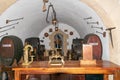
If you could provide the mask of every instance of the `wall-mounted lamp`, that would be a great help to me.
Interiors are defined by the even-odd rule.
[[[7,29],[0,31],[0,33],[10,30],[15,28],[15,26],[11,27]]]

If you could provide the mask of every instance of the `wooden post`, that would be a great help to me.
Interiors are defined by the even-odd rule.
[[[115,74],[114,75],[114,80],[120,80],[120,70],[116,70]]]
[[[104,80],[108,80],[108,75],[106,74],[104,74]]]
[[[21,76],[19,71],[17,70],[16,69],[14,76],[15,76],[15,80],[21,80]]]

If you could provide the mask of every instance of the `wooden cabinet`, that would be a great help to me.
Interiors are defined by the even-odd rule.
[[[112,75],[114,76],[114,80],[119,80],[119,76],[118,73],[120,69],[120,66],[117,65],[111,62],[107,61],[100,61],[102,60],[96,62],[98,63],[95,65],[80,65],[80,62],[78,61],[65,61],[65,65],[63,66],[50,66],[48,65],[48,61],[34,62],[31,64],[27,66],[24,66],[20,65],[16,67],[15,67],[11,70],[14,70],[15,80],[22,80],[21,77],[21,75],[25,74],[29,75],[38,74],[46,74],[44,75],[48,74],[47,75],[62,73],[63,74],[68,74],[72,75],[72,78],[70,79],[74,78],[74,80],[84,79],[84,75],[83,77],[77,76],[83,74],[83,75],[86,74],[103,74],[104,78],[103,76],[104,79],[102,80],[108,80],[108,75]],[[63,77],[65,78],[66,77],[65,75],[63,76],[64,75],[60,76],[60,77],[64,78]],[[56,78],[56,76],[54,76],[53,75],[53,80],[54,78],[54,77]],[[58,77],[56,80],[58,79],[59,80],[61,79]],[[75,77],[73,76],[74,74],[75,76]],[[51,77],[50,79],[52,79]]]
[[[94,74],[90,75],[92,74],[88,74],[86,75],[85,76],[85,80],[103,80],[103,75],[101,74],[96,74],[92,75]]]
[[[73,75],[72,80],[85,80],[85,75]]]
[[[70,74],[58,73],[60,74],[52,74],[50,78],[50,80],[85,80],[85,75],[81,75],[77,74],[76,75]]]

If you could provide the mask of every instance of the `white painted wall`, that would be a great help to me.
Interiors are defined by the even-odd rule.
[[[109,54],[108,39],[108,35],[104,38],[100,33],[96,33],[96,31],[102,32],[101,33],[105,31],[106,27],[103,23],[101,19],[96,13],[95,11],[85,4],[81,2],[78,0],[50,0],[55,7],[55,8],[57,15],[58,20],[61,24],[60,27],[64,28],[64,26],[66,26],[71,29],[68,30],[74,30],[77,35],[77,32],[81,38],[84,38],[85,35],[90,33],[94,33],[100,36],[101,40],[102,40],[103,48],[103,59],[109,59]],[[44,31],[45,28],[45,31],[48,26],[49,28],[51,24],[47,24],[45,20],[46,16],[46,12],[42,12],[42,8],[43,4],[42,0],[19,0],[5,11],[0,17],[0,27],[6,26],[6,23],[5,24],[6,19],[14,19],[22,17],[24,17],[24,19],[22,20],[18,20],[19,24],[15,25],[15,29],[7,30],[9,31],[1,32],[0,36],[6,33],[7,33],[10,35],[15,35],[21,38],[23,41],[23,43],[25,39],[29,37],[40,37],[41,32]],[[91,25],[88,25],[87,22],[97,22],[95,21],[99,21],[99,25],[93,25],[96,27],[103,27],[104,29],[103,31],[99,29],[95,28],[91,28]],[[92,16],[92,19],[90,20],[85,20],[83,19],[90,16]],[[9,28],[9,27],[1,29],[0,30],[1,31],[2,31]],[[8,24],[7,25],[8,25],[18,22],[16,21],[15,21]],[[48,20],[51,20],[51,17],[49,17],[50,19]],[[78,35],[74,36],[76,37]]]
[[[58,28],[64,32],[64,33],[68,34],[68,38],[69,37],[67,41],[68,43],[67,49],[71,49],[72,41],[73,39],[80,38],[80,36],[78,32],[72,27],[66,24],[60,23],[59,24]],[[54,32],[55,30],[55,26],[51,25],[48,26],[40,33],[39,38],[42,40],[44,40],[44,42],[40,44],[45,45],[46,49],[49,49],[47,50],[51,49],[49,45],[50,39],[49,41],[49,37],[45,37],[44,34],[45,33],[47,32],[50,36],[53,32],[49,32],[50,27]],[[73,35],[70,35],[71,30],[73,33]],[[67,30],[67,32],[64,31]]]

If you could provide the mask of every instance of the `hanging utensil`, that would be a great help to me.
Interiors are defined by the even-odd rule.
[[[8,35],[8,33],[4,33],[6,34],[0,35],[0,37],[6,36],[4,35]]]
[[[15,28],[15,26],[12,27],[1,31],[0,32],[0,33],[10,30]]]
[[[12,20],[8,19],[6,20],[6,24],[10,23],[8,22],[16,21],[24,19],[24,17],[21,18],[11,19]]]
[[[19,22],[15,23],[8,25],[1,27],[0,28],[1,29],[12,26],[13,25],[19,24]]]
[[[56,12],[52,4],[50,2],[50,6],[49,4],[47,14],[46,18],[46,22],[49,23],[48,18],[50,7],[52,10],[53,15],[52,18],[52,24],[55,25],[56,25],[58,21],[57,20],[56,16]]]
[[[113,28],[109,28],[105,29],[110,32],[109,33],[111,41],[112,47],[114,47],[113,42],[112,33],[112,29],[115,29],[117,27],[111,27]]]
[[[95,32],[98,33],[99,33],[103,35],[103,37],[106,37],[106,32],[102,32],[104,33],[97,31]]]
[[[103,27],[96,27],[92,25],[91,28],[95,28],[103,30]]]
[[[99,22],[97,21],[95,22],[87,22],[87,24],[95,24],[99,25]]]
[[[92,19],[91,15],[90,17],[84,18],[84,20]]]

